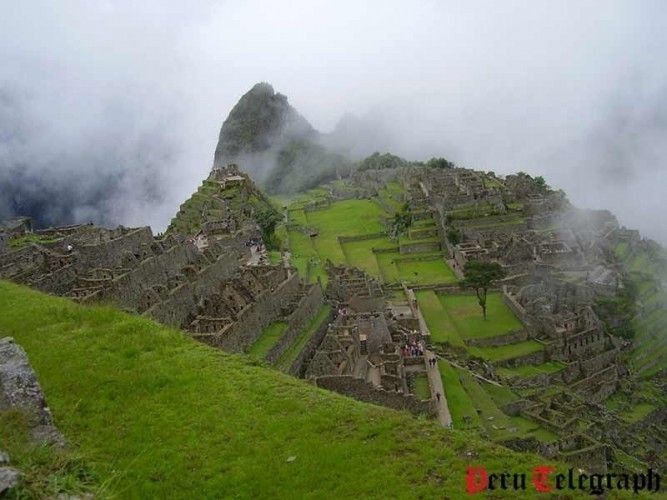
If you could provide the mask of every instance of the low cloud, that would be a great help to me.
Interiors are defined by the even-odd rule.
[[[379,149],[417,160],[440,155],[468,167],[507,173],[522,170],[545,177],[550,184],[564,189],[575,203],[590,208],[610,208],[624,224],[641,229],[644,234],[667,242],[662,220],[667,154],[665,150],[667,7],[660,1],[619,2],[413,2],[293,2],[277,8],[273,3],[256,1],[200,2],[66,2],[20,2],[4,11],[0,25],[0,217],[20,210],[37,216],[41,224],[93,221],[106,224],[149,224],[160,231],[210,169],[220,125],[239,97],[258,81],[269,81],[320,132],[332,132],[343,115],[351,115],[338,130],[336,147],[358,158]]]

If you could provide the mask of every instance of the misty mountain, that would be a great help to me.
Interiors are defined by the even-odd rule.
[[[400,141],[387,125],[387,119],[383,117],[379,109],[372,113],[367,113],[360,117],[350,113],[345,113],[336,124],[335,128],[331,132],[321,135],[320,142],[329,149],[354,160],[360,160],[378,151],[389,151],[394,150]]]
[[[294,192],[336,177],[337,169],[350,163],[343,155],[335,153],[321,143],[322,136],[295,108],[290,105],[286,96],[276,92],[270,84],[262,82],[255,85],[237,102],[222,125],[214,157],[214,168],[220,168],[230,163],[237,163],[246,170],[270,192],[275,193]]]

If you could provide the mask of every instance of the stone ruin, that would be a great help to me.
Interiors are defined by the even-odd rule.
[[[13,224],[0,231],[0,276],[87,303],[103,299],[182,328],[201,341],[231,351],[246,351],[272,321],[285,321],[289,326],[284,338],[288,341],[325,301],[332,305],[332,314],[315,333],[288,372],[311,379],[317,385],[370,402],[433,416],[434,402],[417,398],[414,379],[425,374],[425,357],[407,355],[402,347],[413,341],[429,347],[430,333],[411,289],[404,289],[406,300],[388,302],[381,283],[360,270],[326,263],[330,280],[324,293],[319,285],[304,285],[293,268],[265,265],[250,266],[249,240],[261,237],[250,207],[235,208],[233,196],[215,195],[203,208],[198,233],[154,238],[149,228],[102,229],[84,225],[33,231],[29,224]],[[543,443],[534,439],[512,439],[505,444],[516,449],[527,449],[601,471],[614,460],[612,446],[621,442],[624,450],[633,450],[632,432],[656,448],[665,447],[664,431],[659,431],[661,415],[649,417],[659,423],[645,429],[631,427],[601,409],[601,403],[624,386],[629,371],[621,361],[626,344],[612,335],[594,311],[598,298],[615,295],[623,286],[623,277],[611,256],[610,241],[623,241],[632,249],[649,245],[635,232],[621,228],[608,211],[575,211],[560,192],[551,192],[524,175],[502,177],[458,168],[434,169],[408,167],[389,172],[366,171],[357,175],[357,190],[340,189],[319,203],[329,203],[337,197],[376,195],[388,178],[404,184],[413,221],[432,217],[437,223],[426,230],[429,237],[436,236],[458,275],[470,259],[499,262],[509,274],[497,289],[524,326],[519,330],[489,339],[470,341],[469,345],[504,345],[532,339],[545,347],[536,353],[496,363],[472,359],[459,361],[475,374],[504,383],[522,396],[502,409],[509,415],[520,415],[559,435],[556,442]],[[241,191],[250,181],[234,167],[214,170],[206,182]],[[500,369],[542,364],[547,362],[562,363],[562,369],[521,377],[498,376]],[[452,218],[449,214],[461,207],[483,207],[486,213],[469,218]],[[12,248],[7,241],[30,233],[34,238],[19,248]],[[266,359],[276,360],[287,344],[281,341]],[[449,230],[454,228],[461,237],[459,242],[448,241]],[[612,427],[600,427],[601,420]]]
[[[399,321],[387,305],[382,288],[378,281],[358,269],[336,266],[328,262],[327,267],[330,279],[326,294],[333,303],[338,315],[329,324],[307,365],[305,376],[317,385],[361,400],[430,416],[435,414],[433,399],[420,400],[414,390],[414,377],[425,376],[425,360],[424,351],[428,344],[428,338],[418,329],[419,323]],[[407,355],[402,346],[409,343],[422,346],[420,355]],[[418,327],[410,330],[406,325]]]
[[[508,275],[499,288],[507,305],[524,324],[524,330],[482,341],[470,341],[469,345],[502,345],[532,338],[543,344],[544,350],[497,364],[473,359],[466,361],[469,368],[480,375],[500,380],[494,369],[552,362],[562,363],[563,369],[531,376],[507,378],[501,381],[522,394],[532,393],[508,409],[508,414],[520,415],[564,436],[572,434],[572,438],[562,439],[548,446],[534,442],[529,447],[523,439],[516,449],[530,449],[577,464],[595,464],[596,469],[603,470],[614,460],[608,433],[593,431],[595,408],[620,389],[628,374],[628,368],[620,361],[627,342],[612,335],[595,312],[595,303],[602,297],[615,296],[623,287],[623,279],[607,242],[624,238],[628,245],[641,245],[638,233],[619,229],[617,220],[608,211],[587,211],[574,209],[560,192],[552,192],[524,174],[500,178],[479,172],[451,169],[413,169],[409,187],[412,206],[431,211],[436,219],[442,246],[450,253],[452,268],[460,274],[468,260],[483,260],[500,263],[506,270]],[[453,218],[448,215],[460,207],[484,207],[485,214],[471,209],[469,218]],[[447,237],[449,229],[455,229],[461,240],[452,244]],[[562,391],[551,395],[549,388],[562,387]]]

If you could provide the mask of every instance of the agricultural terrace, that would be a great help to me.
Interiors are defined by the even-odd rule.
[[[465,340],[500,336],[524,327],[503,301],[501,293],[489,293],[487,299],[487,312],[488,318],[485,322],[475,294],[438,294],[431,290],[425,290],[416,292],[418,301],[430,330],[434,342],[442,343],[447,342],[453,345],[463,346]]]
[[[330,202],[324,189],[320,188],[298,196],[288,206],[289,220],[287,234],[293,264],[308,281],[313,282],[319,277],[326,281],[324,264],[328,258],[335,263],[359,268],[387,283],[406,282],[410,285],[452,283],[456,281],[456,277],[445,261],[437,236],[423,237],[424,230],[435,232],[435,223],[432,219],[420,221],[396,241],[391,241],[387,235],[387,228],[395,213],[401,209],[402,188],[396,183],[390,183],[373,199],[352,199]],[[401,253],[401,247],[430,242],[435,247],[435,251],[422,251],[411,253]],[[349,241],[348,237],[363,237]]]
[[[438,364],[449,408],[453,419],[454,427],[458,429],[475,430],[494,439],[500,440],[521,437],[533,436],[548,443],[558,438],[555,434],[542,428],[537,424],[525,418],[518,416],[513,417],[507,415],[501,410],[502,406],[518,399],[518,395],[505,386],[497,386],[480,380],[467,370],[459,368],[444,360],[440,360]]]

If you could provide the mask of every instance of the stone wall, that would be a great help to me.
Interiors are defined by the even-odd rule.
[[[299,291],[300,284],[298,274],[292,274],[273,290],[269,288],[264,290],[258,295],[238,313],[236,321],[218,333],[211,335],[192,334],[195,338],[214,346],[230,352],[244,352],[258,339],[264,329],[271,323],[275,321],[281,316],[283,308],[293,301]]]
[[[376,388],[362,379],[358,379],[351,376],[324,376],[316,378],[316,385],[362,401],[399,410],[406,410],[416,414],[423,414],[431,416],[435,415],[435,408],[432,400],[422,401],[418,400],[414,395],[405,395],[399,392],[387,391],[383,389]]]
[[[586,377],[591,375],[616,362],[618,354],[618,349],[611,349],[591,358],[579,361],[581,370]]]
[[[152,307],[145,313],[160,322],[171,326],[180,327],[184,326],[188,319],[197,314],[197,303],[200,297],[209,295],[214,292],[217,285],[232,276],[238,268],[238,260],[235,254],[222,254],[219,259],[199,272],[195,281],[183,283],[170,291],[166,299]]]
[[[66,293],[74,287],[77,281],[77,273],[75,269],[75,266],[71,264],[55,270],[47,274],[41,276],[32,281],[30,284],[45,292],[60,295],[62,295]]]
[[[528,331],[524,329],[518,329],[502,335],[484,338],[474,338],[465,340],[467,345],[474,346],[478,346],[482,347],[487,346],[501,346],[525,341],[529,339]]]
[[[123,260],[126,252],[134,255],[142,253],[142,245],[150,246],[154,241],[150,227],[141,227],[126,233],[116,238],[93,245],[83,245],[75,248],[79,255],[80,262],[87,267],[92,268],[107,268],[122,267]]]
[[[328,330],[329,324],[333,322],[337,314],[335,309],[331,308],[328,315],[317,328],[304,347],[293,362],[288,371],[289,374],[298,377],[303,377],[309,362],[312,358],[325,336]]]
[[[409,229],[409,237],[412,239],[423,239],[438,236],[437,230],[436,226],[429,226],[416,229]]]
[[[424,242],[406,243],[400,244],[399,248],[399,252],[402,254],[420,253],[427,252],[435,252],[440,251],[440,241],[426,241]]]
[[[196,249],[183,245],[177,245],[159,255],[146,259],[129,272],[113,279],[111,286],[104,292],[103,296],[114,301],[122,307],[135,309],[140,296],[145,289],[155,285],[166,285],[169,271],[173,273],[180,273],[183,267],[195,261],[194,253]]]
[[[545,351],[541,350],[517,357],[496,362],[497,366],[515,367],[533,364],[537,365],[545,362]]]
[[[521,322],[529,326],[531,323],[530,319],[526,311],[507,291],[506,286],[503,286],[503,292],[502,297],[505,304],[517,317]]]
[[[289,316],[287,320],[288,325],[285,331],[277,343],[267,354],[265,359],[273,364],[288,347],[293,344],[299,334],[308,323],[317,313],[324,302],[323,292],[319,284],[309,285],[308,291],[301,297],[296,308]]]
[[[386,234],[381,232],[376,233],[372,233],[354,236],[338,236],[337,239],[340,244],[348,242],[352,242],[363,241],[382,238],[386,236]]]

